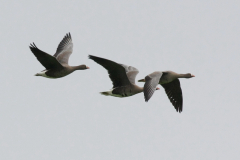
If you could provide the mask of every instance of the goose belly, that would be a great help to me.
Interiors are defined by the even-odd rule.
[[[35,76],[40,76],[48,78],[55,79],[55,77],[51,77],[46,74],[46,72],[49,70],[44,70],[46,71],[43,71],[39,73],[35,74]]]
[[[53,79],[60,78],[65,76],[73,72],[69,72],[68,70],[59,70],[61,71],[57,70],[52,70],[52,69],[50,70],[45,70],[41,72],[36,74],[36,76],[40,76]]]
[[[113,96],[120,97],[127,97],[137,94],[133,92],[131,88],[127,87],[120,87],[118,88],[114,88],[112,91]]]
[[[137,94],[137,93],[132,92],[132,89],[128,87],[117,87],[119,88],[115,88],[109,91],[103,92],[99,92],[103,95],[108,96],[121,97],[119,98],[127,97]]]

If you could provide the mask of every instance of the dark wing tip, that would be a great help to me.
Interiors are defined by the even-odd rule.
[[[67,33],[66,34],[60,43],[62,45],[68,43],[71,39],[72,41],[72,38],[70,33],[71,32]]]
[[[29,47],[32,51],[32,49],[38,49],[34,42],[31,44],[31,42]]]
[[[97,58],[101,58],[100,57],[92,56],[94,55],[89,55],[88,58],[93,60]],[[102,59],[103,59],[103,58],[102,57]]]
[[[145,95],[146,93],[144,95],[145,101],[146,102],[148,102],[152,96],[153,94],[154,93],[149,93],[152,95]]]
[[[71,38],[71,34],[69,33],[71,32],[67,33],[65,37],[68,38],[72,39]]]
[[[144,91],[144,96],[145,102],[149,102],[147,101],[151,98],[147,97],[147,96],[145,92]]]
[[[181,113],[182,111],[183,110],[179,108],[175,110],[178,112]]]
[[[181,113],[182,111],[182,105],[183,107],[182,102],[178,103],[177,101],[176,104],[174,104],[172,103],[177,112]]]

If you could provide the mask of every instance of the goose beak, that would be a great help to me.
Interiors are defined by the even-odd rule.
[[[157,87],[156,90],[160,90],[161,89]]]
[[[138,82],[145,82],[145,79],[140,79],[142,80],[138,80]]]
[[[90,67],[86,66],[87,69],[90,69]]]
[[[191,75],[191,77],[195,77],[195,75]]]

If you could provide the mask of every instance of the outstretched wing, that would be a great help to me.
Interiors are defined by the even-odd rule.
[[[123,64],[119,64],[124,67],[128,78],[131,83],[134,84],[135,84],[135,80],[136,76],[139,72],[138,69],[134,68],[136,67],[128,66]]]
[[[37,47],[34,43],[29,45],[30,49],[32,52],[36,57],[41,64],[47,69],[59,68],[60,69],[64,67],[58,62],[56,58],[44,52],[37,48]]]
[[[182,92],[180,85],[180,83],[179,79],[177,79],[169,83],[163,84],[161,84],[163,88],[164,88],[167,95],[170,101],[175,108],[177,112],[182,112],[183,99]]]
[[[54,55],[61,64],[68,64],[68,62],[69,58],[72,53],[73,49],[73,45],[71,35],[69,32],[63,39],[58,46],[56,53]]]
[[[108,72],[110,78],[113,83],[113,88],[119,87],[122,86],[129,85],[131,84],[128,78],[124,67],[121,65],[117,63],[110,60],[94,56],[90,55],[89,54],[89,58],[93,60],[97,63],[104,67]]]
[[[156,72],[154,72],[145,77],[144,92],[144,97],[146,102],[150,99],[155,91],[157,86],[159,83],[159,81],[163,73],[158,71]]]

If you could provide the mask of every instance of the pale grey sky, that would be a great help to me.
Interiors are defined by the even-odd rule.
[[[0,159],[7,160],[97,160],[201,160],[215,160],[240,159],[240,109],[239,102],[240,36],[240,2],[232,0],[206,0],[196,1],[186,0],[178,1],[132,0],[110,1],[105,0],[53,1],[16,1],[10,0],[1,2],[0,13],[1,30],[0,35],[1,56],[0,113]],[[106,70],[94,62],[88,59],[89,54],[106,58],[111,60],[138,68],[140,72],[136,79],[144,78],[147,74],[157,71],[171,70],[180,73],[192,73],[197,77],[190,79],[181,79],[184,101],[182,114],[177,113],[169,101],[163,89],[156,92],[148,103],[144,103],[144,97],[142,93],[128,98],[120,98],[101,96],[99,92],[109,90],[112,86]],[[33,41],[42,50],[51,54],[55,53],[57,46],[68,31],[72,36],[74,47],[69,63],[73,65],[86,64],[91,70],[77,71],[66,77],[58,79],[49,79],[32,76],[36,73],[44,69],[31,52],[28,47]],[[137,84],[143,87],[143,82]]]

